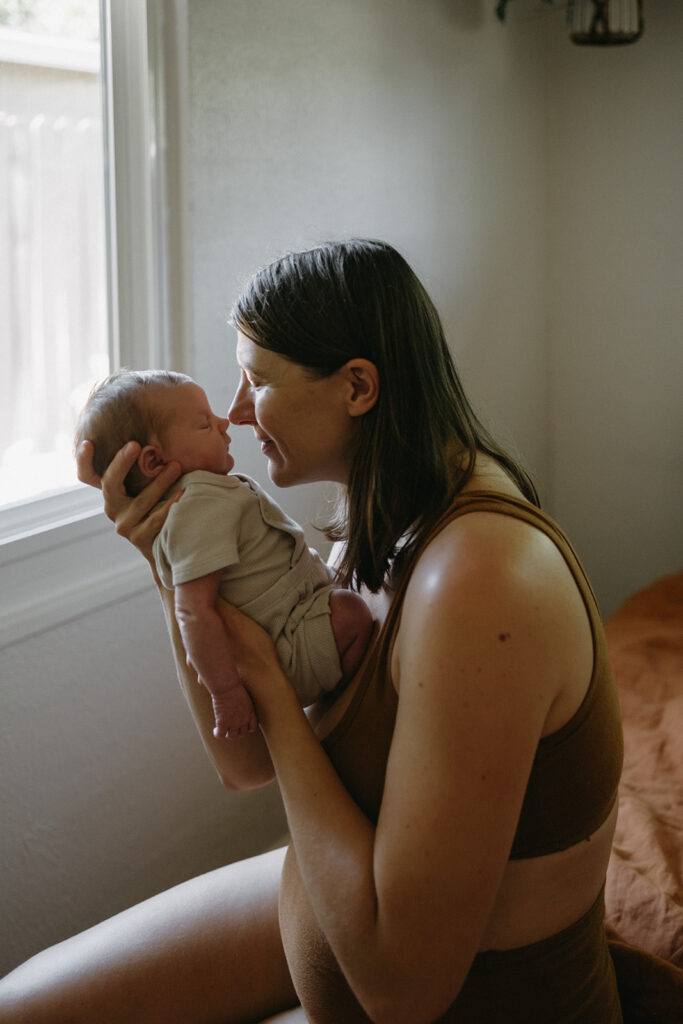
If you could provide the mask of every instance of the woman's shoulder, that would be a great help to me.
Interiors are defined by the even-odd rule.
[[[495,510],[474,508],[448,522],[429,539],[415,560],[405,594],[406,605],[410,607],[411,600],[454,601],[460,608],[464,601],[482,600],[485,607],[500,604],[506,597],[513,602],[525,598],[535,601],[548,592],[569,582],[566,578],[567,569],[563,557],[550,537],[525,519],[506,514],[497,514]]]
[[[590,629],[583,598],[564,555],[549,534],[523,518],[478,509],[456,517],[430,539],[417,558],[405,591],[395,650],[399,662],[405,662],[405,653],[426,640],[441,651],[443,661],[462,660],[467,652],[471,671],[476,672],[482,660],[489,657],[491,648],[506,648],[507,670],[519,676],[519,686],[524,675],[536,677],[533,684],[553,700],[564,690],[578,700],[589,680],[592,649]]]
[[[536,506],[527,501],[518,488],[496,467],[492,469],[474,475],[457,495],[449,509],[437,523],[416,557],[410,579],[418,581],[426,575],[432,576],[436,565],[442,565],[450,580],[467,580],[469,573],[503,575],[516,571],[521,566],[528,570],[530,561],[553,559],[557,548],[544,529],[539,529],[539,519],[548,521]]]
[[[405,635],[411,633],[411,622],[425,627],[425,608],[431,608],[429,619],[434,623],[476,616],[499,621],[508,615],[518,622],[528,620],[548,626],[579,615],[578,629],[583,627],[582,606],[576,583],[558,540],[561,535],[551,520],[527,500],[498,464],[485,457],[477,463],[477,470],[451,505],[452,515],[443,517],[417,553],[405,586],[400,631]]]
[[[517,578],[520,582],[535,578],[541,579],[552,565],[561,566],[564,560],[553,537],[554,527],[548,517],[528,501],[500,465],[488,456],[480,455],[473,474],[454,500],[448,513],[439,521],[419,552],[413,564],[410,581],[413,587],[433,584],[439,579],[443,585],[468,587],[476,581],[500,582]]]

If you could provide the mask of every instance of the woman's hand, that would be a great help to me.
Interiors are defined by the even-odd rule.
[[[85,440],[80,446],[76,455],[78,477],[81,482],[100,488],[103,492],[105,513],[115,525],[116,531],[134,545],[152,565],[153,563],[152,550],[153,542],[163,525],[171,505],[182,496],[179,490],[166,501],[159,505],[164,495],[181,474],[182,468],[178,462],[170,462],[156,478],[134,499],[127,494],[124,483],[126,477],[139,455],[141,445],[131,441],[118,452],[101,479],[94,470],[92,463],[94,449],[91,442]]]
[[[254,702],[260,723],[264,723],[279,697],[295,696],[293,687],[284,673],[271,637],[259,624],[236,608],[219,597],[216,606],[225,627],[239,677]]]

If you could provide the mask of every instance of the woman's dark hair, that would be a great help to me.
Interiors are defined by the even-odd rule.
[[[448,349],[439,315],[417,276],[396,249],[381,241],[352,239],[282,256],[255,274],[238,297],[230,316],[230,323],[257,344],[300,365],[317,377],[330,376],[352,358],[365,357],[379,369],[380,393],[375,407],[361,418],[358,443],[353,461],[343,508],[328,531],[328,538],[346,540],[346,551],[339,572],[342,585],[366,585],[375,593],[381,586],[401,537],[407,538],[402,552],[409,555],[471,476],[477,450],[496,458],[531,503],[539,504],[532,480],[514,458],[501,448],[478,419],[463,390]],[[461,451],[459,467],[453,472],[453,439]]]

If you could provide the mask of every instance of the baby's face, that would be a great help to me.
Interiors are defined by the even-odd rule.
[[[180,461],[184,473],[203,470],[225,475],[234,467],[234,460],[229,451],[230,439],[227,433],[229,419],[216,416],[211,409],[205,392],[197,384],[189,383],[164,391],[159,397],[168,423],[160,443],[165,461]]]

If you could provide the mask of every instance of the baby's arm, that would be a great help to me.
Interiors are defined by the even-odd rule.
[[[212,697],[215,721],[214,736],[231,738],[254,731],[258,722],[251,699],[239,680],[223,623],[215,607],[222,571],[218,570],[208,575],[174,586],[176,616],[188,659]]]

